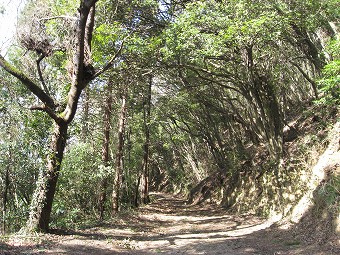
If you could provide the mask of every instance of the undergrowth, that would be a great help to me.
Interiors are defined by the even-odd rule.
[[[338,175],[336,176],[331,176],[329,180],[326,182],[322,183],[317,191],[314,195],[314,203],[316,207],[316,210],[321,209],[322,206],[326,206],[328,211],[334,214],[339,214],[340,212],[340,176]]]

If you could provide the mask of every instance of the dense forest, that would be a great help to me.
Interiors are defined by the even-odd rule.
[[[21,230],[30,233],[38,230],[44,232],[57,228],[74,228],[85,223],[109,220],[121,212],[128,211],[152,202],[151,192],[162,192],[185,196],[190,204],[214,203],[233,212],[249,212],[267,217],[275,212],[284,216],[291,215],[295,206],[307,194],[312,194],[314,203],[325,203],[324,207],[334,218],[339,215],[340,163],[337,157],[320,169],[327,172],[327,181],[321,178],[314,186],[309,182],[321,154],[333,148],[333,155],[339,155],[334,138],[339,138],[340,63],[339,0],[263,0],[214,0],[202,1],[180,0],[76,0],[27,0],[19,15],[15,40],[0,58],[0,152],[1,229],[3,234]]]

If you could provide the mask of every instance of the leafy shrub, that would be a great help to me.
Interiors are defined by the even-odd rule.
[[[334,59],[325,66],[323,70],[323,77],[319,82],[321,89],[324,93],[323,97],[319,100],[319,102],[326,103],[335,102],[339,102],[340,100],[340,58],[339,60],[340,54],[340,39],[335,39],[337,40],[332,41],[329,46],[328,48]]]

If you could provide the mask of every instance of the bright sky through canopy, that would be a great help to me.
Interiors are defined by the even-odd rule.
[[[0,46],[1,54],[5,54],[9,45],[11,40],[15,34],[15,28],[17,21],[17,17],[20,10],[24,5],[25,1],[26,0],[0,0],[0,9],[4,8],[4,13],[0,15]]]

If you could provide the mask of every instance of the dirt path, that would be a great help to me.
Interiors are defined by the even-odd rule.
[[[339,248],[334,245],[307,244],[290,234],[291,231],[270,227],[271,222],[252,216],[240,216],[230,215],[221,209],[214,207],[187,206],[184,200],[163,194],[153,194],[153,203],[140,209],[135,213],[130,213],[115,219],[112,223],[86,229],[82,231],[77,231],[60,234],[56,233],[43,236],[43,241],[38,244],[23,243],[18,239],[12,239],[6,244],[0,244],[0,254],[48,254],[52,255],[67,254],[79,255],[84,254],[96,255],[117,254],[151,254],[191,254],[260,255],[296,254],[321,255],[340,254]]]

